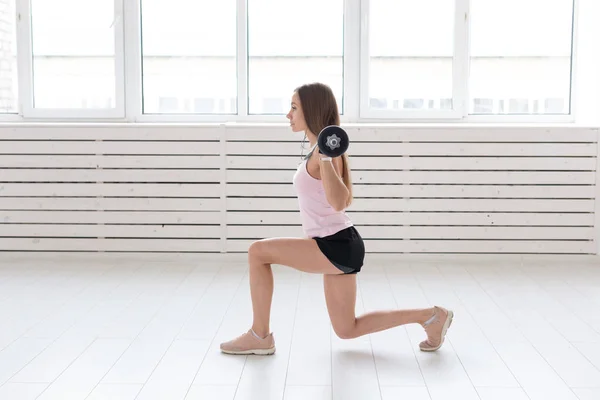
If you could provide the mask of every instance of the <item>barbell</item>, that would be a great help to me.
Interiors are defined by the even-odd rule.
[[[349,146],[349,140],[348,135],[344,129],[336,125],[329,125],[322,129],[318,136],[317,144],[320,153],[330,157],[337,157],[343,155],[347,150]]]

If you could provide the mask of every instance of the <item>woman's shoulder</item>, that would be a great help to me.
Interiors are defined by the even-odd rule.
[[[306,165],[307,169],[311,176],[312,176],[317,179],[321,179],[320,172],[320,166],[318,158],[319,156],[318,152],[312,152],[314,153],[307,157],[306,161]]]

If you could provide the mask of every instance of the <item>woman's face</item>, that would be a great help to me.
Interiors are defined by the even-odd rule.
[[[286,116],[290,121],[290,125],[293,132],[306,131],[307,127],[302,110],[299,97],[297,93],[294,93],[292,97],[291,104],[291,108]]]

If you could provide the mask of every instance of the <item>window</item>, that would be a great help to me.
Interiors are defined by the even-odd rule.
[[[118,76],[117,65],[121,57],[117,57],[116,44],[116,10],[114,1],[98,0],[52,0],[31,0],[31,40],[32,100],[30,105],[34,109],[116,109],[118,100],[122,100],[122,95],[117,96],[117,80]]]
[[[363,0],[363,14],[366,15],[368,29],[363,34],[363,44],[365,55],[361,67],[364,96],[362,106],[363,116],[399,116],[416,111],[427,111],[452,110],[455,97],[455,44],[456,40],[455,27],[456,2],[449,0]],[[381,113],[390,109],[394,113]]]
[[[471,33],[469,93],[471,98],[468,112],[476,114],[508,113],[513,114],[568,114],[570,110],[572,41],[573,22],[573,0],[471,0]],[[498,108],[482,107],[480,101],[483,97],[495,101],[504,100],[508,105],[508,110]],[[535,102],[545,105],[534,107]]]
[[[475,112],[484,113],[492,113],[494,108],[494,99],[476,98],[474,100],[473,98]]]
[[[16,113],[18,110],[18,86],[17,63],[16,41],[15,0],[0,0],[0,113]]]
[[[143,113],[185,113],[208,114],[233,114],[237,112],[236,102],[231,102],[230,99],[237,99],[236,16],[236,0],[141,0],[142,86],[143,99],[142,104]],[[168,101],[166,107],[164,99],[177,99]]]
[[[343,53],[344,31],[344,0],[305,0],[300,2],[289,0],[248,0],[248,114],[286,114],[289,110],[290,99],[295,88],[302,84],[314,81],[319,81],[329,85],[332,89],[337,100],[339,109],[343,114],[343,78],[344,66]]]
[[[597,57],[599,11],[596,0],[584,0],[575,7],[572,0],[285,0],[0,0],[0,119],[7,120],[75,119],[140,121],[284,122],[293,90],[304,83],[319,81],[330,85],[336,97],[343,122],[406,121],[495,121],[565,122],[574,120],[573,103],[578,105],[578,121],[595,120],[600,100],[595,83],[600,76]],[[574,49],[577,49],[577,76],[573,68]]]

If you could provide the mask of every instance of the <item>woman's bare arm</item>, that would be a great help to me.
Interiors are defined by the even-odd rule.
[[[349,194],[349,191],[342,179],[343,169],[343,161],[341,156],[333,158],[331,161],[323,161],[319,159],[320,174],[328,201],[333,208],[337,211],[341,211],[346,207]]]

